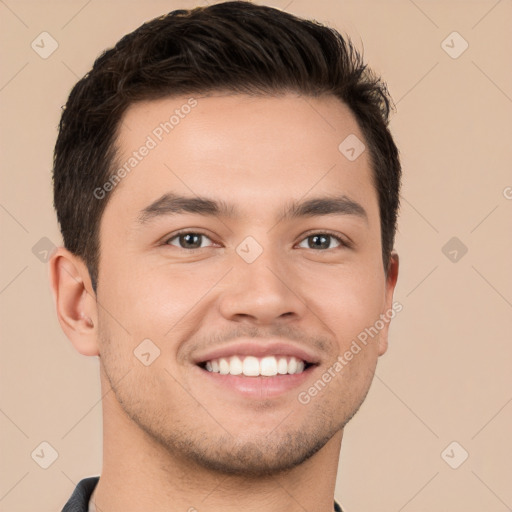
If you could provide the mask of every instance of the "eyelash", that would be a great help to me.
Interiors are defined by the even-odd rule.
[[[301,239],[299,243],[313,236],[318,235],[326,235],[332,238],[338,242],[341,246],[328,249],[321,249],[316,252],[323,252],[330,251],[334,249],[351,248],[352,244],[333,233],[328,231],[316,231],[308,234]],[[169,238],[164,241],[163,245],[171,245],[169,242],[177,238],[182,235],[191,234],[200,235],[205,237],[209,239],[214,242],[207,234],[200,231],[184,230],[178,232],[174,234]],[[178,249],[189,252],[201,250],[207,247],[191,248],[187,248],[172,246]]]

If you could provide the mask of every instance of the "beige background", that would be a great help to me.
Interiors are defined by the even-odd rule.
[[[351,35],[376,70],[384,75],[398,108],[391,125],[402,155],[404,181],[397,247],[402,262],[396,297],[405,307],[392,323],[390,349],[380,361],[368,399],[346,430],[335,496],[348,512],[501,511],[512,510],[512,345],[511,341],[512,283],[512,179],[511,166],[512,70],[511,1],[334,1],[272,0],[268,4],[327,23]],[[60,108],[77,78],[86,73],[97,55],[144,21],[171,10],[202,4],[194,1],[52,1],[0,0],[2,151],[0,303],[2,314],[0,429],[2,433],[1,449],[0,510],[5,512],[60,511],[79,479],[101,473],[101,400],[97,360],[77,354],[59,328],[47,279],[47,266],[34,255],[43,236],[58,246],[61,242],[52,205],[50,170]],[[60,46],[51,56],[43,60],[30,46],[42,31],[49,32]],[[45,440],[58,452],[58,459],[45,471],[30,455]],[[455,30],[470,45],[457,59],[450,57],[441,44]],[[469,251],[453,263],[453,247],[441,250],[455,236]],[[446,41],[452,53],[463,49],[464,40],[452,36]],[[460,461],[464,449],[470,456],[457,470],[446,464]],[[441,454],[452,441],[460,443],[443,458]]]

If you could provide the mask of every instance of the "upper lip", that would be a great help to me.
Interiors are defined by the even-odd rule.
[[[196,355],[193,359],[195,364],[203,363],[214,359],[225,358],[236,355],[261,357],[273,355],[288,355],[312,364],[319,364],[319,358],[308,349],[288,342],[276,341],[270,341],[266,342],[253,340],[249,341],[241,341],[221,346]]]

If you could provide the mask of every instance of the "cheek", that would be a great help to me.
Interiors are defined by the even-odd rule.
[[[362,271],[345,268],[324,275],[317,273],[304,280],[303,288],[305,297],[322,319],[335,333],[340,345],[340,350],[348,343],[366,329],[374,324],[382,311],[384,294],[383,277],[378,273],[377,269],[373,272],[367,268]]]
[[[154,322],[158,323],[160,318],[168,320],[180,312],[189,295],[193,295],[193,290],[183,284],[186,282],[186,273],[172,277],[162,269],[155,268],[150,262],[145,264],[132,260],[125,255],[123,259],[115,259],[115,255],[110,257],[110,261],[118,261],[103,270],[101,295],[99,299],[108,310],[115,314],[127,324],[134,327],[150,325]]]
[[[221,268],[209,268],[201,272],[197,269],[175,268],[165,262],[150,262],[146,263],[125,261],[104,271],[104,286],[97,297],[107,313],[105,321],[109,323],[112,334],[126,340],[125,346],[130,345],[131,351],[147,337],[154,342],[163,353],[171,348],[173,338],[180,339],[182,335],[193,331],[198,324],[197,315],[207,302],[205,298],[225,271]]]

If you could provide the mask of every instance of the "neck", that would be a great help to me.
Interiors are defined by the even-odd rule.
[[[337,471],[343,431],[338,431],[318,452],[298,466],[284,472],[256,478],[222,474],[203,467],[167,449],[138,427],[123,411],[110,392],[103,398],[103,466],[101,476],[94,493],[93,502],[98,510],[112,512],[148,510],[155,512],[200,512],[205,509],[211,512],[226,512],[243,510],[247,512],[260,511],[275,512],[285,510],[292,512],[332,512]]]

